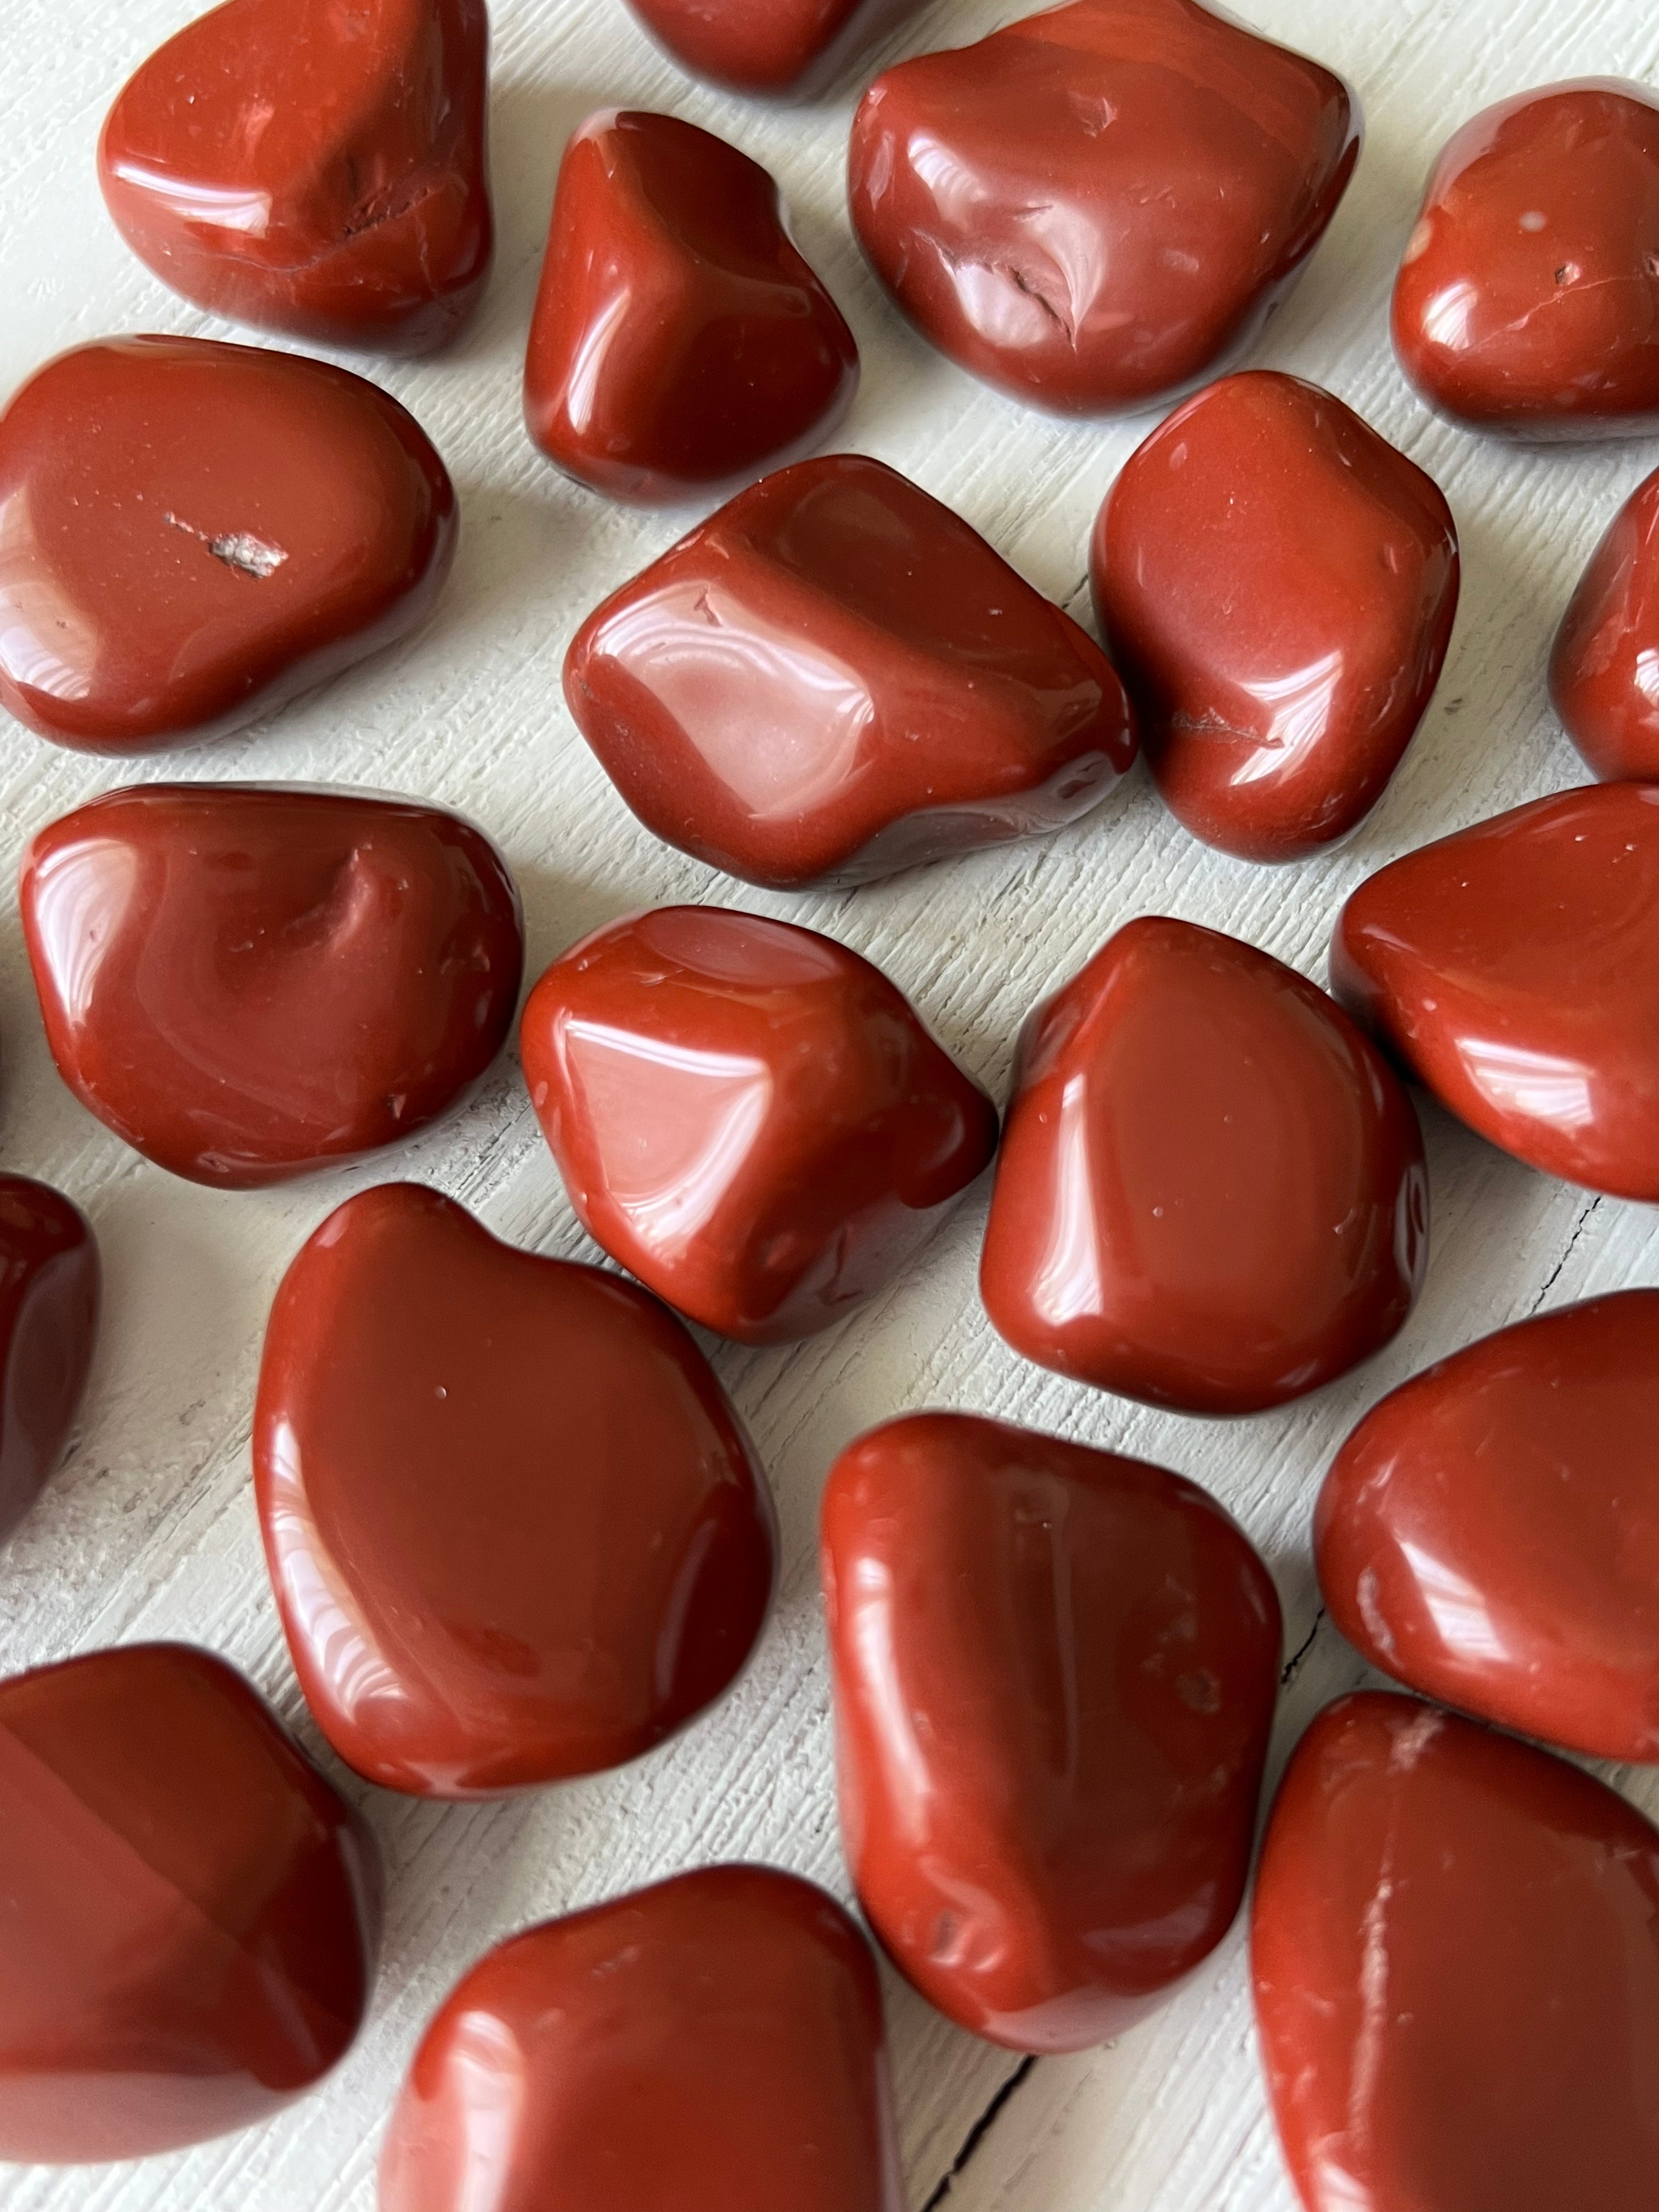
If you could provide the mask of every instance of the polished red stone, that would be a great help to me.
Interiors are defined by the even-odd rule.
[[[875,81],[854,118],[850,162],[851,216],[876,274],[924,335],[960,365],[1017,397],[1064,413],[1099,414],[1164,404],[1243,350],[1290,289],[1336,210],[1359,154],[1360,123],[1352,92],[1336,75],[1190,0],[1078,0],[1009,25],[974,46],[905,61]]]
[[[1455,132],[1437,157],[1395,287],[1392,318],[1395,347],[1407,376],[1429,405],[1473,428],[1535,437],[1623,436],[1659,429],[1659,95],[1638,83],[1588,78],[1523,93],[1483,111]]]
[[[223,1188],[254,1188],[359,1156],[410,1135],[459,1104],[483,1077],[511,1030],[523,960],[518,895],[498,852],[459,817],[413,802],[306,788],[210,784],[136,787],[95,800],[38,832],[25,854],[19,895],[26,939],[52,1052],[65,1083],[115,1133],[173,1173]]]
[[[1346,1439],[1324,1481],[1315,1522],[1321,1587],[1334,1622],[1370,1663],[1425,1694],[1573,1750],[1620,1760],[1659,1761],[1659,1289],[1611,1294],[1525,1321],[1457,1352],[1383,1398]]]
[[[617,499],[665,503],[730,489],[827,438],[850,405],[860,379],[857,345],[833,298],[791,241],[777,185],[766,171],[722,139],[669,115],[611,110],[594,114],[573,135],[564,155],[526,362],[525,414],[533,440],[566,473]]]
[[[24,1515],[51,1475],[61,1455],[80,1404],[91,1361],[100,1305],[100,1274],[98,1249],[90,1225],[75,1205],[50,1187],[17,1175],[0,1175],[0,1542]]]
[[[618,1765],[662,1743],[723,1692],[748,1659],[770,1601],[775,1546],[770,1497],[738,1419],[690,1334],[654,1298],[615,1275],[508,1247],[437,1191],[393,1183],[348,1200],[308,1240],[283,1279],[267,1328],[253,1431],[255,1484],[268,1561],[296,1671],[319,1726],[347,1763],[382,1786],[444,1798],[485,1797]]]
[[[1659,1832],[1627,1802],[1565,1761],[1409,1698],[1373,1692],[1342,1699],[1319,1715],[1294,1754],[1267,1826],[1253,1906],[1253,1966],[1261,2051],[1285,2155],[1307,2212],[1630,2212],[1650,2202],[1659,2160]]]
[[[1128,924],[1028,1021],[1023,1034],[981,1263],[981,1293],[998,1333],[1026,1357],[1103,1389],[1194,1413],[1234,1415],[1281,1403],[1316,1388],[1375,1352],[1403,1326],[1427,1266],[1427,1188],[1420,1133],[1401,1085],[1339,1008],[1305,979],[1249,944],[1182,921],[1150,916]]]
[[[314,2085],[349,2047],[366,2008],[379,1936],[380,1860],[368,1830],[290,1741],[242,1677],[206,1651],[154,1644],[100,1651],[0,1681],[0,1896],[4,1901],[0,1984],[0,2160],[60,2163],[122,2159],[169,2150],[259,2122]]]
[[[433,607],[452,562],[457,532],[455,494],[441,460],[410,415],[374,386],[328,364],[271,351],[185,338],[140,337],[102,342],[63,355],[35,374],[0,415],[0,509],[7,550],[0,569],[0,706],[54,742],[94,753],[140,753],[218,737],[255,720],[421,625]]]
[[[392,2115],[380,2172],[380,2212],[903,2212],[879,1989],[869,1946],[841,1907],[813,1885],[764,1867],[723,1864],[703,1869],[529,1930],[497,1947],[464,1977],[428,2026]]]
[[[1643,481],[1621,508],[1598,546],[1567,608],[1553,645],[1549,673],[1552,702],[1567,732],[1594,773],[1603,780],[1659,781],[1659,470]]]
[[[472,311],[488,275],[493,238],[486,153],[488,21],[484,0],[228,0],[178,32],[137,70],[111,109],[98,148],[99,179],[108,209],[126,243],[162,281],[198,305],[229,318],[323,344],[398,354],[424,353],[447,342]]]
[[[1375,805],[1410,743],[1440,677],[1457,605],[1460,572],[1456,531],[1444,498],[1430,477],[1328,392],[1279,372],[1249,372],[1212,385],[1165,420],[1130,457],[1100,510],[1091,550],[1095,600],[1109,647],[1131,694],[1151,770],[1166,804],[1196,836],[1233,854],[1261,862],[1299,860],[1349,833]]]
[[[774,889],[853,882],[1066,824],[1094,806],[1134,762],[1136,745],[1129,706],[1111,664],[1078,624],[1023,580],[965,522],[892,470],[860,456],[799,463],[742,493],[588,617],[567,656],[564,693],[574,719],[629,807],[659,837],[728,872]]]
[[[610,925],[580,942],[544,973],[527,1001],[520,1041],[530,1095],[580,1220],[605,1250],[668,1302],[705,1326],[752,1344],[790,1340],[830,1326],[887,1283],[937,1228],[993,1158],[999,1128],[994,1105],[933,1039],[903,995],[872,965],[834,940],[782,922],[717,908],[662,908]]]
[[[866,1917],[898,1967],[933,2005],[966,2028],[1012,2048],[1039,2052],[1079,2050],[1115,2038],[1221,1942],[1243,1896],[1281,1656],[1280,1607],[1267,1571],[1237,1526],[1200,1489],[1161,1468],[975,1417],[930,1413],[897,1419],[860,1437],[835,1463],[823,1496],[821,1561],[835,1679],[839,1789],[844,1844]]]
[[[916,9],[921,0],[629,0],[629,7],[646,28],[690,72],[741,92],[802,98],[822,88],[878,37]]]
[[[1533,1166],[1592,1188],[1651,1203],[1659,1200],[1659,788],[1614,783],[1567,792],[1524,805],[1410,853],[1364,881],[1345,905],[1330,949],[1333,988],[1406,1072],[1479,1133]]]

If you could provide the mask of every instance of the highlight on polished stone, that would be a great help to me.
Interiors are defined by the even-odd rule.
[[[802,99],[821,91],[869,45],[916,9],[921,0],[628,0],[639,21],[680,64],[693,74],[740,93]]]
[[[1091,546],[1094,598],[1107,645],[1132,696],[1148,763],[1164,801],[1197,837],[1247,860],[1303,859],[1351,833],[1376,804],[1411,742],[1441,677],[1459,597],[1457,532],[1443,495],[1427,475],[1328,392],[1279,372],[1245,372],[1208,386],[1165,420],[1130,457],[1102,506]]]
[[[1143,917],[1118,932],[1082,970],[1030,1017],[1022,1036],[981,1267],[983,1302],[997,1332],[1026,1358],[1097,1387],[1187,1413],[1232,1415],[1276,1406],[1316,1389],[1380,1350],[1406,1322],[1427,1267],[1428,1194],[1421,1135],[1409,1099],[1384,1060],[1336,1004],[1298,974],[1243,941],[1172,918]]]
[[[254,1480],[269,1567],[297,1674],[317,1722],[339,1755],[367,1779],[417,1796],[455,1799],[493,1796],[624,1765],[679,1731],[728,1689],[758,1639],[772,1591],[776,1544],[770,1498],[751,1445],[714,1375],[682,1323],[646,1292],[612,1273],[511,1247],[436,1190],[398,1183],[364,1191],[330,1215],[288,1268],[268,1322],[254,1422]]]
[[[251,1188],[353,1159],[410,1135],[461,1104],[483,1078],[511,1030],[523,961],[518,893],[500,854],[478,830],[453,814],[412,801],[306,787],[206,783],[135,787],[97,799],[36,834],[25,853],[19,892],[24,933],[49,1044],[60,1074],[83,1104],[121,1139],[173,1174],[224,1188]]]
[[[1566,1761],[1407,1697],[1373,1692],[1345,1698],[1320,1713],[1293,1755],[1267,1828],[1254,1899],[1252,1948],[1256,2019],[1269,2091],[1287,2164],[1307,2212],[1498,2212],[1525,2207],[1624,2212],[1650,2198],[1659,2142],[1654,2056],[1659,2051],[1658,1831],[1625,1799]]]
[[[1551,700],[1570,738],[1595,776],[1604,781],[1659,781],[1659,474],[1658,469],[1642,482],[1618,513],[1592,556],[1565,611],[1553,647],[1549,672]]]
[[[731,489],[825,441],[849,408],[860,380],[857,345],[834,300],[792,241],[778,188],[768,172],[723,139],[674,117],[646,112],[604,110],[588,118],[565,148],[526,362],[524,404],[531,437],[565,473],[616,499],[663,504]]]
[[[1362,125],[1352,90],[1333,72],[1192,0],[1074,0],[1006,26],[974,46],[906,60],[878,77],[862,100],[853,128],[848,190],[853,222],[877,276],[923,335],[962,367],[1019,398],[1066,414],[1097,415],[1159,406],[1218,372],[1251,344],[1323,236],[1358,160]]]
[[[315,2085],[349,2048],[367,2008],[380,1933],[380,1857],[367,1826],[294,1745],[243,1677],[214,1656],[181,1644],[137,1644],[91,1653],[0,1681],[0,1894],[4,1899],[4,1980],[0,1984],[0,2160],[58,2164],[104,2161],[171,2151],[263,2121]]]
[[[743,492],[596,610],[579,630],[565,661],[564,693],[574,719],[631,811],[662,840],[751,883],[784,890],[860,881],[1021,836],[1054,830],[1091,810],[1133,765],[1137,748],[1130,707],[1109,659],[1074,621],[1031,587],[962,519],[884,465],[859,455],[800,462]]]
[[[273,351],[183,337],[142,337],[106,340],[64,353],[34,374],[0,414],[0,705],[41,735],[77,750],[138,754],[226,735],[421,627],[432,610],[453,562],[457,531],[456,495],[442,461],[413,417],[377,386],[327,363]]]
[[[749,1343],[788,1341],[827,1328],[884,1286],[931,1237],[988,1164],[997,1146],[998,1118],[991,1099],[954,1064],[893,983],[855,952],[811,930],[728,909],[683,906],[657,909],[608,926],[580,941],[545,972],[530,995],[520,1030],[521,1057],[532,1103],[580,1220],[606,1252],[692,1320]]]
[[[1237,1524],[1200,1488],[1157,1467],[972,1416],[926,1413],[886,1423],[850,1444],[831,1469],[823,1504],[821,1570],[834,1674],[842,1836],[864,1912],[897,1967],[932,2003],[963,2027],[1020,2051],[1073,2051],[1108,2041],[1143,2016],[1226,1935],[1244,1892],[1281,1659],[1281,1610],[1268,1572]]]
[[[92,1228],[79,1209],[54,1188],[21,1176],[0,1173],[0,1543],[22,1518],[58,1465],[82,1401],[94,1351],[100,1300],[100,1261]]]
[[[319,343],[400,355],[424,354],[450,340],[473,310],[487,278],[494,241],[486,146],[489,19],[482,0],[226,0],[170,38],[132,76],[109,112],[98,147],[98,179],[115,226],[135,253],[170,288],[213,313]]]
[[[1642,435],[1659,428],[1659,93],[1638,82],[1590,77],[1521,93],[1481,112],[1453,135],[1435,161],[1395,283],[1391,317],[1395,347],[1406,374],[1428,405],[1471,428],[1530,438],[1578,439]]]

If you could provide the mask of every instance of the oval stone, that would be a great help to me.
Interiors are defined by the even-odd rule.
[[[1567,733],[1594,774],[1603,781],[1659,781],[1659,473],[1657,469],[1642,482],[1618,513],[1594,553],[1565,613],[1552,653],[1549,674],[1551,699]]]
[[[51,1187],[17,1175],[0,1175],[0,1542],[21,1519],[58,1464],[81,1401],[92,1358],[100,1301],[100,1266],[92,1228],[77,1207]]]

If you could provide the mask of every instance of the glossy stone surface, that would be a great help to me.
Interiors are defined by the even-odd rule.
[[[1255,1886],[1252,1948],[1257,2021],[1268,2085],[1287,2163],[1309,2212],[1633,2211],[1650,2198],[1659,2148],[1658,1831],[1623,1799],[1565,1761],[1409,1698],[1372,1692],[1342,1699],[1320,1714],[1296,1750],[1270,1819]]]
[[[1222,1940],[1243,1895],[1281,1656],[1280,1610],[1271,1577],[1240,1529],[1201,1490],[1163,1469],[975,1417],[927,1413],[892,1421],[855,1441],[835,1463],[823,1496],[821,1565],[836,1686],[838,1781],[844,1844],[866,1916],[896,1964],[931,2002],[964,2027],[1017,2050],[1053,2053],[1104,2043],[1128,2027]]]
[[[605,1250],[668,1302],[705,1326],[753,1344],[790,1340],[828,1327],[885,1285],[929,1237],[992,1159],[999,1130],[994,1105],[934,1041],[897,988],[858,954],[812,931],[720,908],[662,908],[609,926],[580,942],[544,973],[527,1001],[520,1042],[531,1097],[580,1220]]]
[[[859,881],[1018,836],[1055,830],[1091,809],[1132,765],[1137,750],[1129,704],[1109,661],[1078,624],[1024,581],[969,526],[894,471],[861,456],[802,462],[745,490],[599,607],[580,629],[565,662],[565,695],[573,716],[629,806],[659,837],[728,872],[776,890]]]
[[[1322,1589],[1334,1624],[1371,1664],[1426,1695],[1568,1748],[1613,1759],[1659,1761],[1659,1472],[1652,1446],[1659,1428],[1659,1289],[1611,1294],[1524,1321],[1457,1352],[1384,1397],[1346,1439],[1327,1476],[1316,1515],[1316,1551]]]
[[[60,1073],[84,1105],[125,1141],[173,1173],[222,1188],[252,1188],[353,1158],[412,1134],[465,1099],[505,1042],[515,1011],[524,948],[517,891],[498,852],[459,817],[410,801],[306,788],[210,784],[135,787],[93,801],[36,834],[25,853],[19,892],[24,931],[49,1042]]]
[[[1335,211],[1358,156],[1361,124],[1352,90],[1330,71],[1188,0],[1078,0],[1013,23],[970,47],[909,59],[883,74],[866,94],[854,124],[849,174],[852,220],[877,275],[924,336],[966,369],[1021,398],[1063,413],[1091,415],[1152,407],[1199,382],[1248,346],[1292,285]]]
[[[1330,949],[1332,987],[1406,1072],[1479,1133],[1534,1167],[1589,1188],[1651,1203],[1659,1200],[1659,789],[1614,783],[1560,793],[1510,811],[1409,854],[1364,880],[1343,908]]]
[[[1212,384],[1165,420],[1131,456],[1100,509],[1091,550],[1095,603],[1111,655],[1130,691],[1150,768],[1165,803],[1194,835],[1229,853],[1259,862],[1298,860],[1347,835],[1375,805],[1413,736],[1441,674],[1457,605],[1460,572],[1456,532],[1447,502],[1431,478],[1329,392],[1278,372],[1249,372]]]
[[[413,418],[384,392],[338,368],[272,351],[185,338],[142,337],[84,345],[46,365],[13,397],[0,420],[0,705],[42,735],[81,751],[130,755],[205,741],[254,720],[423,623],[447,574],[456,543],[456,496],[442,462]]]
[[[98,1249],[89,1224],[73,1203],[50,1187],[21,1176],[0,1174],[0,1542],[3,1540],[38,1496],[59,1460],[82,1396],[92,1357],[100,1305],[100,1274]]]
[[[866,47],[917,8],[921,0],[628,0],[632,11],[674,58],[692,73],[742,93],[803,98],[824,87]]]
[[[242,1676],[208,1653],[179,1645],[140,1644],[100,1651],[0,1681],[0,1893],[6,1903],[0,1995],[0,2160],[60,2163],[124,2159],[173,2149],[261,2121],[314,2085],[350,2045],[367,2006],[380,1930],[380,1859],[368,1830],[287,1737]]]
[[[499,1946],[463,1978],[428,2027],[394,2110],[381,2162],[380,2209],[383,2212],[902,2212],[879,1988],[868,1944],[841,1907],[814,1885],[761,1866],[720,1865],[701,1869],[531,1929]]]
[[[1529,437],[1579,438],[1635,435],[1659,428],[1659,94],[1635,82],[1587,78],[1522,93],[1481,112],[1454,134],[1436,161],[1395,287],[1392,317],[1395,347],[1407,376],[1430,406],[1473,428]]]
[[[98,149],[99,180],[110,213],[126,243],[167,285],[210,312],[319,344],[401,355],[425,353],[447,342],[473,310],[489,271],[493,237],[486,151],[488,15],[482,0],[230,0],[188,24],[137,70],[108,113]]]
[[[780,192],[768,172],[721,138],[668,115],[607,109],[590,117],[572,137],[563,157],[526,362],[525,410],[531,437],[567,474],[617,499],[666,503],[728,489],[828,438],[852,402],[860,379],[857,344],[834,301],[790,239]]]
[[[1405,1322],[1427,1265],[1427,1187],[1420,1133],[1406,1093],[1376,1051],[1332,1001],[1299,975],[1242,941],[1171,918],[1132,921],[1025,1024],[981,1265],[984,1304],[999,1334],[1026,1357],[1096,1387],[1188,1412],[1232,1415],[1278,1405],[1316,1388],[1379,1350]]]
[[[1643,481],[1619,512],[1599,544],[1573,594],[1554,641],[1549,672],[1551,699],[1569,736],[1595,775],[1603,780],[1659,781],[1659,470]]]
[[[613,1274],[511,1248],[437,1191],[393,1183],[351,1198],[314,1232],[283,1277],[267,1328],[253,1431],[255,1483],[266,1554],[296,1671],[319,1726],[347,1763],[382,1786],[440,1798],[488,1797],[623,1764],[672,1736],[724,1692],[744,1665],[762,1627],[773,1583],[775,1541],[769,1494],[737,1416],[690,1335],[656,1300]]]

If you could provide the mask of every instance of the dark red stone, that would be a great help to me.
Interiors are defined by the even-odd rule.
[[[100,798],[38,833],[25,853],[20,893],[25,934],[52,1052],[65,1083],[116,1133],[171,1172],[223,1188],[254,1188],[360,1156],[410,1134],[459,1104],[483,1077],[512,1026],[523,959],[518,896],[501,856],[480,832],[454,815],[412,802],[294,787],[210,784],[141,787]]]
[[[660,838],[750,882],[781,890],[856,881],[1067,823],[1093,807],[1133,763],[1136,747],[1129,705],[1110,663],[1078,624],[1023,580],[966,523],[894,471],[860,456],[799,463],[741,494],[590,615],[571,646],[564,673],[570,712],[630,808]]]
[[[1293,1756],[1267,1829],[1254,1904],[1253,1965],[1262,2057],[1287,2165],[1310,2212],[1632,2212],[1650,2201],[1659,2155],[1659,1832],[1633,1807],[1576,1766],[1413,1699],[1371,1692],[1343,1699],[1318,1716]]]
[[[1091,550],[1095,600],[1109,649],[1132,696],[1149,764],[1164,800],[1197,837],[1246,860],[1277,861],[1301,859],[1351,832],[1376,803],[1413,736],[1441,675],[1457,605],[1460,572],[1456,531],[1444,498],[1430,477],[1328,392],[1278,372],[1249,372],[1210,386],[1164,421],[1131,456],[1101,508]]]
[[[291,1742],[240,1674],[204,1650],[155,1644],[100,1651],[0,1681],[0,2160],[70,2164],[166,2152],[261,2121],[313,2086],[349,2047],[366,2009],[379,1937],[380,1858],[366,1826]]]
[[[573,136],[564,155],[526,362],[525,411],[532,438],[568,474],[615,498],[659,504],[729,489],[828,438],[851,404],[860,379],[857,345],[835,301],[791,240],[778,188],[767,171],[720,138],[669,115],[610,110],[593,114]]]
[[[162,281],[198,305],[234,319],[331,346],[416,355],[444,344],[472,312],[489,272],[493,236],[486,155],[488,18],[483,0],[229,0],[186,26],[141,66],[112,107],[98,146],[99,179],[111,214],[127,244]]]
[[[775,1540],[769,1494],[738,1419],[690,1334],[654,1299],[616,1275],[507,1247],[439,1192],[400,1183],[365,1191],[333,1212],[300,1251],[277,1292],[266,1335],[252,1438],[255,1483],[269,1565],[296,1671],[319,1727],[348,1764],[382,1786],[440,1798],[483,1798],[622,1765],[674,1735],[724,1692],[750,1656],[773,1588]]]
[[[1214,373],[1252,343],[1324,234],[1358,158],[1361,122],[1351,88],[1328,70],[1189,0],[1078,0],[1009,25],[974,46],[905,61],[875,81],[854,118],[849,171],[852,219],[877,275],[923,334],[960,365],[1017,397],[1064,413],[1099,414],[1159,405]]]
[[[48,1186],[16,1175],[0,1175],[0,1542],[24,1516],[59,1461],[80,1404],[92,1358],[100,1305],[100,1274],[98,1249],[90,1225],[74,1204]]]
[[[1427,1187],[1420,1133],[1408,1099],[1384,1061],[1337,1006],[1297,973],[1239,940],[1170,918],[1132,921],[1025,1024],[981,1266],[983,1300],[998,1332],[1025,1357],[1103,1389],[1194,1413],[1234,1415],[1279,1404],[1319,1387],[1382,1347],[1405,1322],[1427,1267]]]
[[[834,1669],[842,1836],[865,1914],[896,1966],[933,2003],[964,2027],[1019,2051],[1073,2051],[1109,2040],[1146,2012],[1223,1939],[1243,1895],[1281,1656],[1280,1608],[1268,1573],[1237,1525],[1198,1487],[1155,1467],[974,1417],[933,1413],[897,1419],[860,1437],[835,1463],[823,1500],[822,1572]]]
[[[841,1907],[815,1886],[763,1867],[709,1866],[529,1930],[497,1947],[463,1978],[428,2028],[395,2107],[380,2166],[380,2212],[903,2212],[879,1989],[868,1945]]]
[[[455,494],[441,460],[412,417],[384,392],[342,369],[282,352],[153,336],[101,342],[63,355],[34,374],[0,415],[0,508],[7,516],[7,551],[0,575],[0,706],[55,743],[94,753],[143,753],[221,736],[262,716],[423,623],[448,574],[456,540]]]
[[[1659,781],[1659,470],[1643,481],[1621,508],[1598,546],[1571,601],[1555,640],[1550,665],[1550,690],[1554,708],[1572,741],[1595,775],[1603,780]]]
[[[634,14],[669,52],[691,73],[741,92],[803,98],[822,88],[862,51],[918,7],[921,0],[628,0]]]

